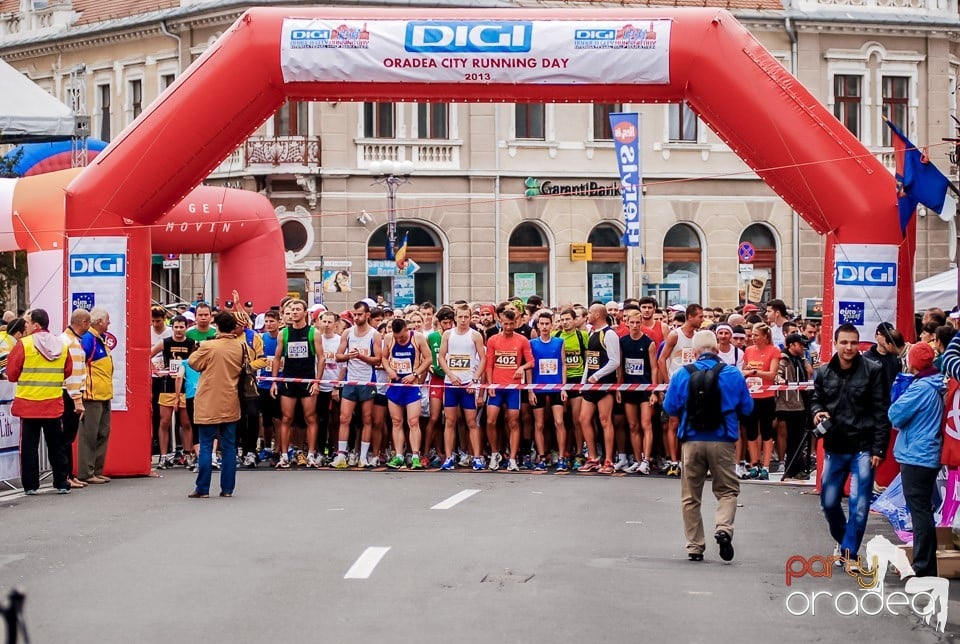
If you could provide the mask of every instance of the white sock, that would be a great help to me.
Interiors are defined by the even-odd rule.
[[[360,457],[361,461],[366,461],[370,446],[370,442],[361,442],[361,446]]]
[[[345,454],[348,450],[348,441],[338,441],[338,452],[343,453]]]

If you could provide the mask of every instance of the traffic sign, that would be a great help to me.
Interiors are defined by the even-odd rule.
[[[738,249],[738,256],[741,263],[749,263],[753,260],[756,251],[752,243],[748,241],[740,242]]]

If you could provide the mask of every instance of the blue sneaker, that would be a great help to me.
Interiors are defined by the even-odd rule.
[[[530,455],[529,454],[524,456],[522,464],[523,469],[532,470],[535,466]]]
[[[449,457],[442,463],[441,468],[442,470],[451,471],[455,470],[456,466],[456,459],[453,457]]]
[[[486,467],[483,457],[477,457],[472,460],[472,469],[475,471],[481,471],[487,468]]]
[[[534,467],[535,470],[540,471],[546,471],[547,469],[547,465],[544,459],[541,459]]]
[[[557,471],[568,471],[569,468],[568,463],[566,458],[560,457],[558,460],[556,468]]]

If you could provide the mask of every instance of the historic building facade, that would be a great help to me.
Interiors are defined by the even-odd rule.
[[[208,184],[262,191],[274,204],[285,236],[288,289],[311,299],[327,279],[326,303],[339,307],[368,294],[403,301],[491,300],[535,292],[555,303],[654,294],[667,304],[697,301],[725,307],[740,303],[750,279],[763,281],[763,300],[778,296],[792,303],[821,294],[823,260],[821,239],[684,105],[622,105],[290,102],[211,173]],[[727,8],[891,169],[892,147],[881,116],[888,115],[946,171],[949,166],[941,137],[954,136],[959,28],[957,0],[795,0],[784,7],[778,0],[719,0],[714,4]],[[173,0],[0,0],[0,56],[67,104],[74,100],[91,116],[92,136],[108,140],[116,136],[233,22],[250,3]],[[644,187],[641,248],[622,247],[623,219],[608,113],[621,110],[640,112]],[[183,256],[177,269],[157,258],[154,295],[160,302],[191,298],[199,290],[216,299],[216,258]],[[950,265],[955,226],[921,210],[918,228],[917,279],[942,271]],[[382,266],[388,219],[393,215],[419,271],[396,280],[394,294]],[[391,213],[383,173],[390,170],[402,177]],[[592,259],[573,258],[571,245],[592,243]],[[737,255],[743,241],[755,250],[749,262]],[[333,287],[338,272],[342,290],[349,275],[350,293]]]

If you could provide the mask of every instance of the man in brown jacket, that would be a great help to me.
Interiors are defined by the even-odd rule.
[[[238,384],[245,351],[248,360],[253,361],[255,357],[248,346],[233,314],[225,311],[218,314],[214,320],[219,332],[216,338],[203,342],[189,358],[188,363],[193,369],[204,374],[199,383],[194,405],[194,420],[199,432],[200,452],[195,490],[189,494],[189,498],[208,498],[211,479],[211,458],[213,443],[219,432],[221,449],[224,455],[220,480],[221,489],[220,496],[229,498],[234,492],[236,469],[236,425],[241,415]]]

